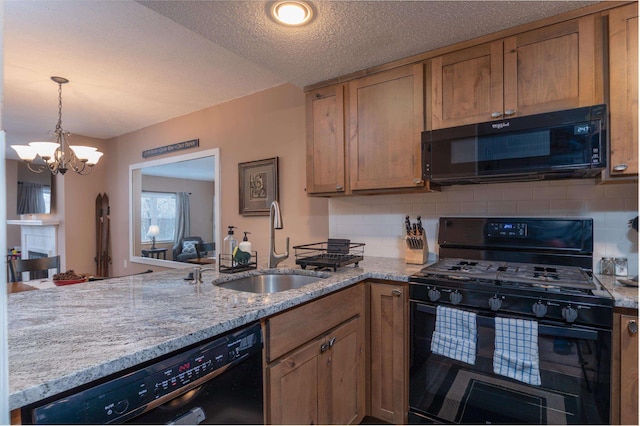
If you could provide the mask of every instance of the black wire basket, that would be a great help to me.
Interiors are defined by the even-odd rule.
[[[317,270],[322,269],[332,269],[336,271],[338,267],[342,267],[347,265],[354,264],[357,268],[359,261],[364,260],[364,243],[352,243],[347,239],[328,239],[328,241],[324,242],[294,246],[296,263],[305,269],[309,266],[313,267]]]

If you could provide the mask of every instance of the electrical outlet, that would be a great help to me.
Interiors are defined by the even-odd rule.
[[[125,258],[123,262],[124,269],[127,269],[128,263],[128,262]]]

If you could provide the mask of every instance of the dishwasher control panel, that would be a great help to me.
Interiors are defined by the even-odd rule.
[[[141,367],[123,376],[74,392],[64,394],[32,405],[23,409],[23,417],[32,424],[52,424],[56,423],[77,424],[92,424],[121,423],[146,411],[154,402],[161,403],[181,394],[221,374],[246,358],[262,349],[261,329],[259,324],[255,324],[223,336],[214,338],[193,348],[175,354]]]

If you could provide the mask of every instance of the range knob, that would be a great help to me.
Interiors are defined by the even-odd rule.
[[[434,288],[433,289],[429,289],[428,294],[428,296],[431,302],[434,302],[440,299],[441,294],[439,293],[441,292]]]
[[[541,318],[545,316],[548,310],[547,306],[540,301],[538,301],[532,305],[532,310],[536,317]]]
[[[577,319],[578,315],[578,311],[570,305],[569,305],[562,309],[562,316],[568,323],[572,323]]]
[[[502,304],[502,302],[500,298],[496,295],[489,299],[488,304],[492,311],[498,311],[500,308]]]
[[[128,400],[125,399],[118,402],[115,407],[115,412],[119,414],[121,414],[125,412],[129,406],[129,404]]]
[[[451,293],[450,294],[450,301],[455,305],[459,304],[462,300],[462,294],[460,294],[457,290]]]

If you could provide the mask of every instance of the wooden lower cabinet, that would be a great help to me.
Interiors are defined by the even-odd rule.
[[[638,413],[638,400],[639,396],[638,385],[638,315],[637,311],[625,310],[614,313],[612,376],[612,395],[611,424],[630,424],[637,425],[639,420]]]
[[[370,378],[370,407],[369,414],[378,419],[395,424],[407,424],[408,400],[408,318],[407,312],[408,294],[406,285],[369,281],[369,301],[370,305],[369,314],[370,325],[369,340],[370,364],[369,370]]]
[[[366,401],[365,338],[365,293],[364,282],[265,320],[265,357],[267,361],[265,368],[266,413],[265,418],[267,424],[357,424],[364,418]],[[298,342],[293,349],[281,355],[283,351],[292,346],[297,336]],[[312,339],[308,339],[309,333],[314,334]]]
[[[363,318],[358,316],[350,320],[323,336],[305,345],[290,355],[285,356],[282,360],[267,367],[267,382],[269,387],[271,424],[349,424],[358,423],[364,417],[364,375],[362,370],[364,353]]]

